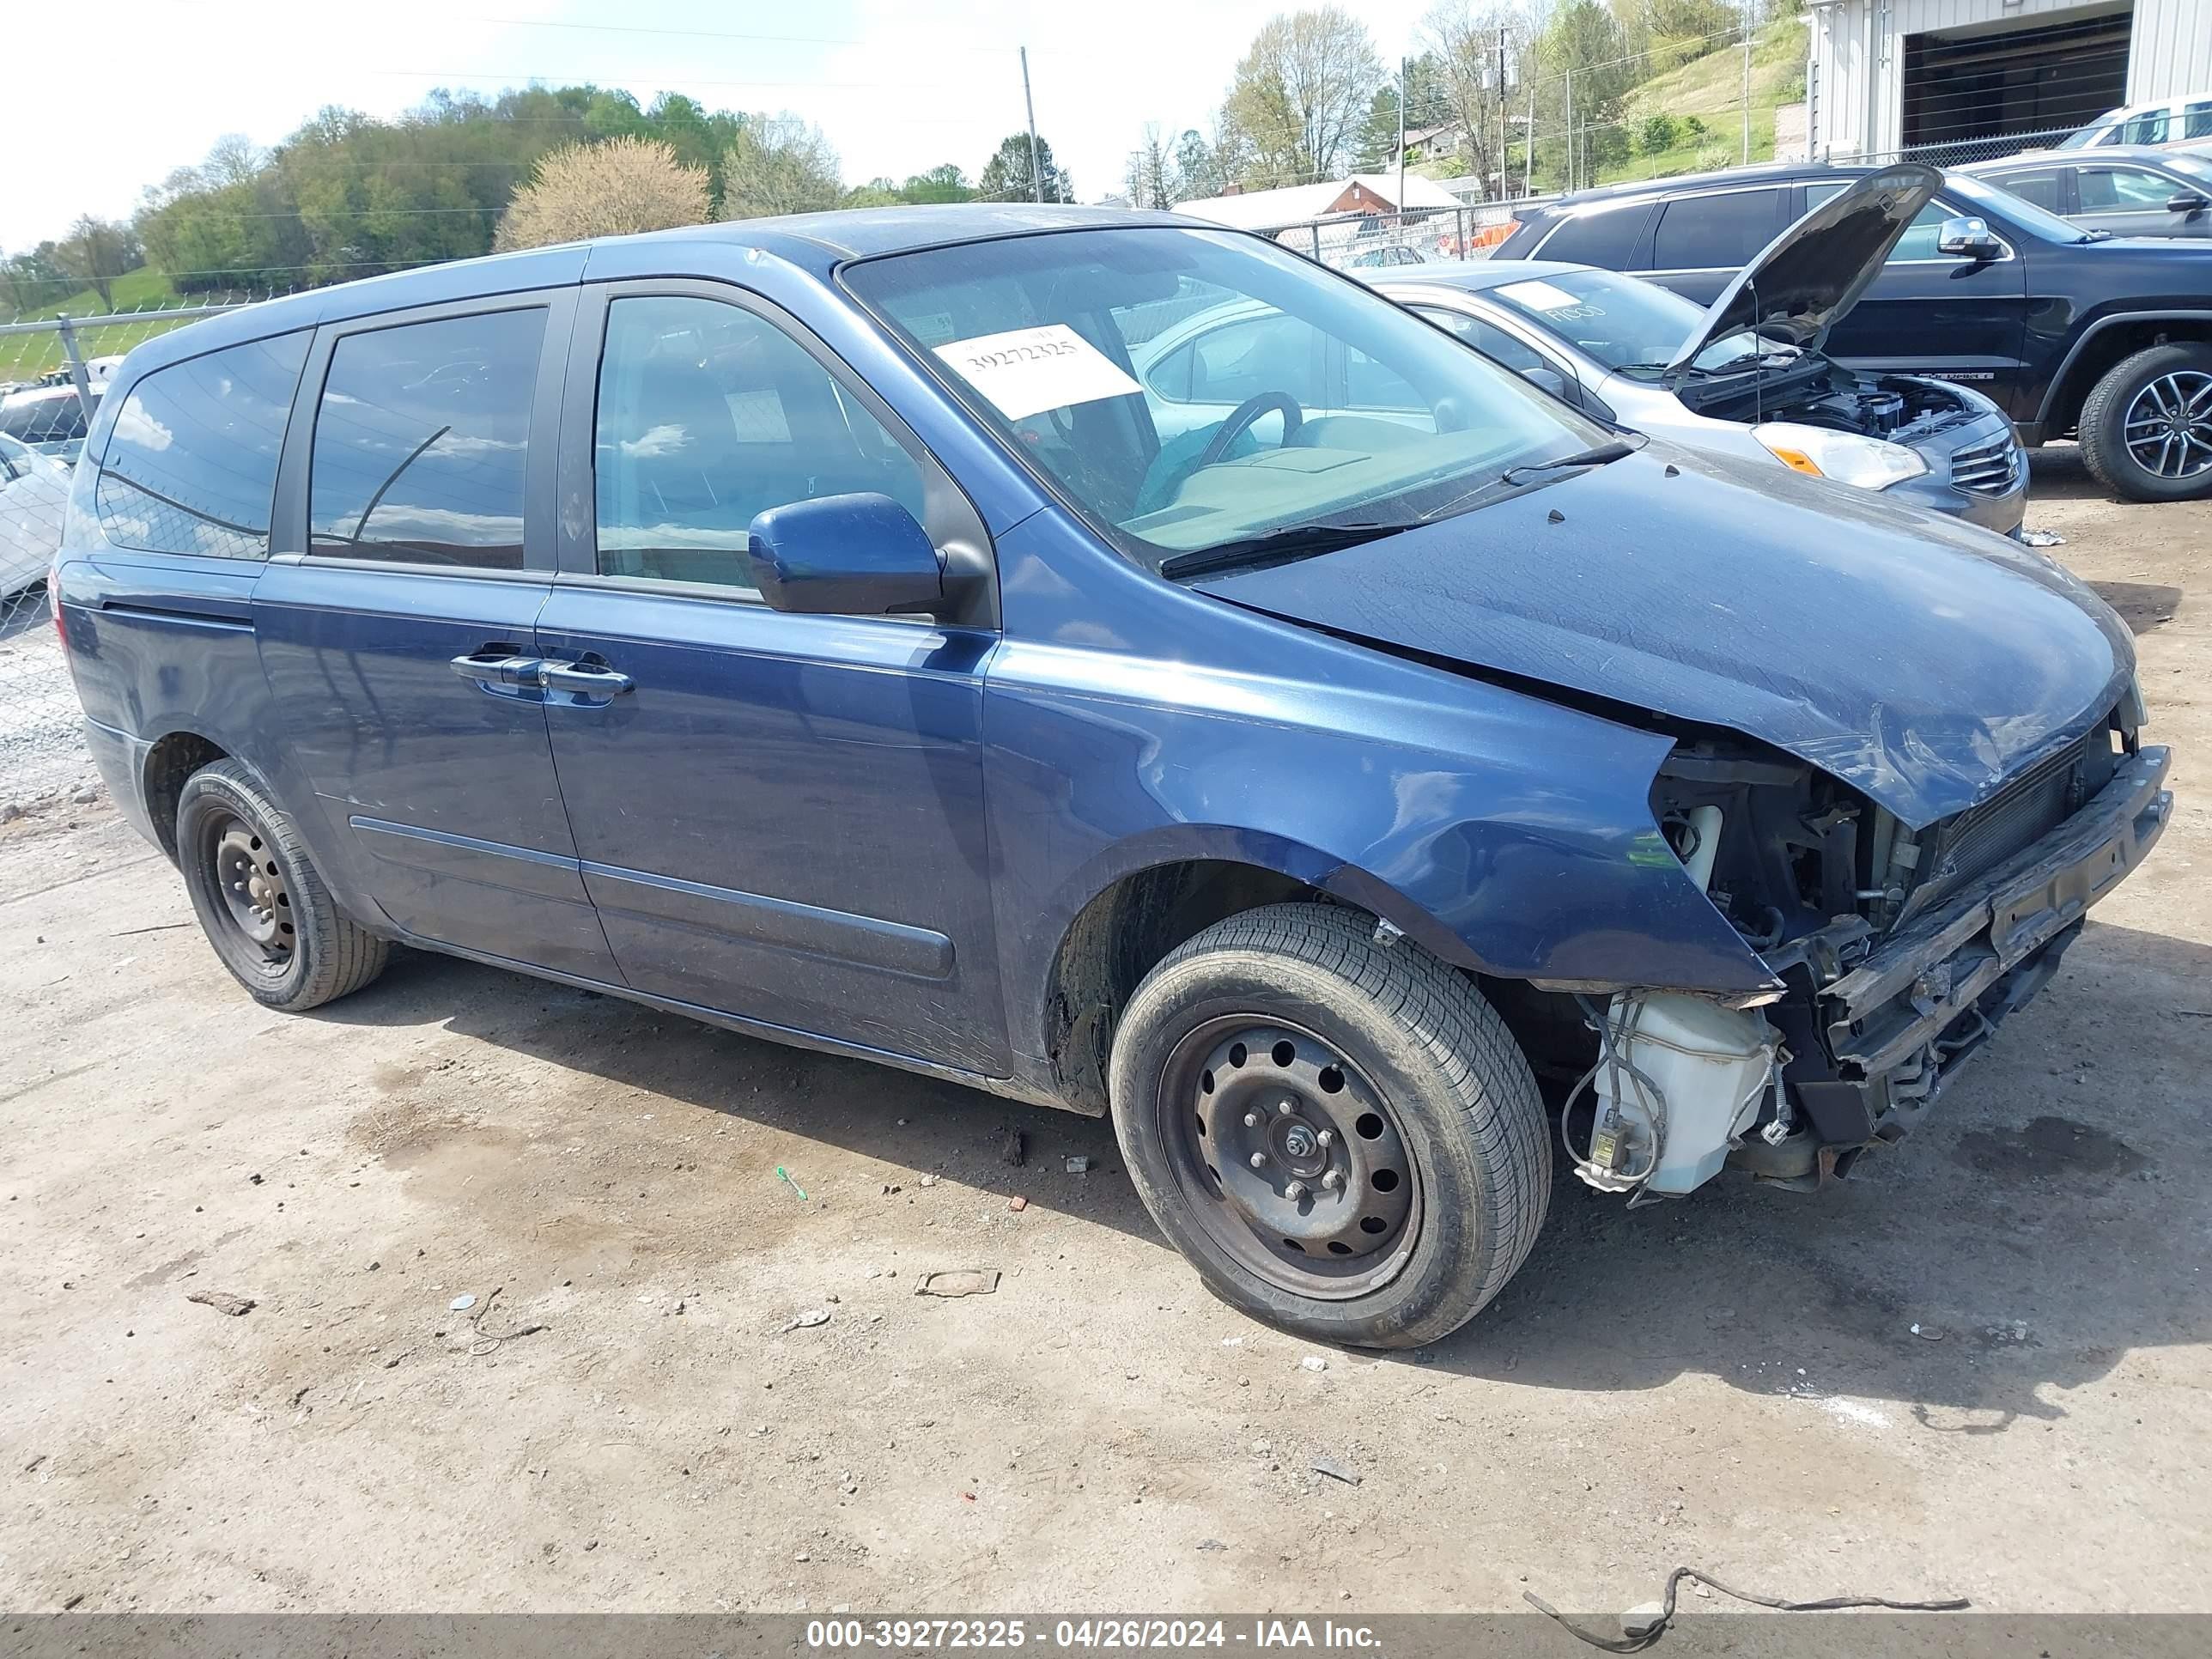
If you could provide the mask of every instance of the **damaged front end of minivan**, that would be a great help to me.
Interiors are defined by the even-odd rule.
[[[1649,960],[1649,980],[1478,973],[1518,1019],[1533,1061],[1573,1087],[1562,1127],[1570,1158],[1589,1184],[1641,1198],[1687,1193],[1729,1166],[1792,1186],[1814,1186],[1914,1127],[1961,1063],[2050,978],[2094,904],[2138,865],[2168,820],[2167,751],[2143,744],[2131,636],[2095,593],[2047,557],[1969,526],[1929,519],[1900,523],[1870,498],[1773,481],[1757,514],[1722,516],[1731,483],[1654,446],[1583,479],[1564,509],[1524,497],[1491,507],[1480,548],[1449,522],[1316,560],[1205,583],[1218,596],[1668,740],[1648,786],[1651,829],[1624,857],[1666,863],[1699,890],[1743,951],[1738,975],[1688,963],[1656,912],[1612,910],[1613,963]],[[1702,527],[1695,544],[1626,529],[1651,488]]]
[[[1602,1005],[1583,999],[1598,1053],[1569,1108],[1568,1148],[1579,1176],[1595,1188],[1641,1196],[1687,1193],[1727,1165],[1779,1184],[1808,1188],[1847,1171],[1864,1151],[1899,1140],[1922,1121],[1955,1070],[2050,980],[2093,904],[2134,868],[2161,833],[2171,811],[2167,751],[2139,743],[2140,706],[2130,694],[2096,728],[2017,777],[1992,799],[1918,830],[1810,765],[1739,742],[1710,738],[1679,745],[1662,766],[1653,792],[1654,815],[1684,867],[1773,974],[1776,988],[1739,1007],[1679,992],[1621,990]]]

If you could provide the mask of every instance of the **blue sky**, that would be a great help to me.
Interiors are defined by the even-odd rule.
[[[15,251],[63,231],[76,213],[127,214],[143,188],[234,131],[270,144],[325,103],[396,114],[438,86],[495,90],[534,79],[627,87],[646,102],[661,90],[680,90],[712,106],[793,112],[821,125],[840,153],[848,180],[908,174],[951,160],[974,175],[997,143],[1024,123],[1017,46],[1028,45],[1039,127],[1087,200],[1119,187],[1125,157],[1148,120],[1172,131],[1207,123],[1251,34],[1284,6],[1279,0],[1115,0],[1087,5],[1006,0],[821,0],[772,4],[756,0],[217,0],[213,5],[114,0],[89,33],[82,11],[54,5],[18,7],[4,33],[13,64],[0,107],[20,164],[0,174],[0,249]],[[1386,63],[1408,49],[1428,0],[1354,0]]]

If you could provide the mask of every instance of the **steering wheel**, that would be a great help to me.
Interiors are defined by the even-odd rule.
[[[1264,414],[1279,410],[1283,417],[1283,429],[1278,447],[1287,447],[1303,422],[1303,410],[1296,400],[1285,392],[1271,391],[1256,394],[1239,404],[1221,425],[1198,459],[1194,470],[1202,470],[1220,463],[1231,445]]]

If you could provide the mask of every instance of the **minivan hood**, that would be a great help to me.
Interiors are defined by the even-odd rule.
[[[1924,166],[1900,162],[1866,175],[1790,226],[1730,281],[1668,365],[1668,376],[1676,376],[1713,342],[1755,326],[1766,337],[1784,339],[1808,352],[1819,351],[1832,327],[1845,315],[1875,277],[1899,238],[1941,188],[1941,173]]]
[[[2133,646],[2124,623],[2088,589],[2051,560],[1987,531],[1784,470],[1690,453],[1655,441],[1640,453],[1452,518],[1318,557],[1200,580],[1193,586],[1226,601],[1370,642],[1752,737],[1824,769],[1917,829],[1988,798],[2008,777],[2101,723],[2133,673]]]

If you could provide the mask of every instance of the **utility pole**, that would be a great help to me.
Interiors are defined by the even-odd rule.
[[[1407,60],[1401,57],[1397,101],[1397,175],[1395,206],[1401,216],[1405,209],[1406,129],[1406,111],[1407,84]]]
[[[1565,191],[1571,191],[1575,187],[1574,143],[1574,127],[1571,68],[1565,70],[1565,120],[1564,133],[1565,150]]]
[[[1744,35],[1741,59],[1742,99],[1742,161],[1747,166],[1751,159],[1751,104],[1753,0],[1742,0]]]
[[[1528,81],[1528,109],[1524,137],[1523,199],[1533,195],[1533,177],[1536,121],[1535,76],[1528,71],[1530,66],[1524,64],[1524,77]]]
[[[1019,49],[1019,55],[1030,149],[1030,155],[1034,198],[1039,204],[1045,201],[1041,161],[1031,92],[1024,46]]]
[[[1506,103],[1506,58],[1507,30],[1502,25],[1498,31],[1497,68],[1497,86],[1498,103],[1498,131],[1499,134],[1498,199],[1503,201],[1510,196],[1510,169],[1508,166],[1508,143]]]

